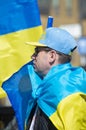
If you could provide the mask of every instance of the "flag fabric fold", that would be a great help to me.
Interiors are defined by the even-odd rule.
[[[37,0],[31,0],[33,1],[27,0],[12,0],[8,1],[2,0],[0,2],[0,86],[1,86],[4,81],[5,81],[13,75],[13,73],[17,72],[23,65],[27,63],[31,60],[31,56],[34,50],[34,48],[30,46],[25,45],[25,42],[31,41],[35,42],[39,40],[40,36],[42,33],[42,27],[41,22],[39,9]],[[6,93],[0,88],[0,97],[2,97],[6,96]]]
[[[25,124],[25,120],[30,113],[30,112],[32,108],[35,104],[36,102],[35,97],[36,99],[35,94],[36,90],[38,86],[41,82],[42,81],[39,77],[34,71],[33,67],[32,66],[32,62],[27,63],[29,64],[24,65],[21,69],[11,76],[8,80],[4,82],[2,86],[3,88],[6,92],[9,98],[13,108],[15,112],[16,117],[18,122],[19,130],[24,130]],[[32,81],[30,80],[34,80],[34,82]],[[36,85],[35,86],[35,87],[32,86]]]
[[[45,77],[46,78],[42,79],[34,72],[34,69],[31,62],[24,66],[7,81],[3,84],[3,88],[8,94],[10,100],[15,111],[19,126],[20,130],[24,130],[24,126],[26,129],[27,122],[31,111],[34,105],[37,103],[38,105],[42,110],[49,118],[55,126],[57,129],[64,130],[75,130],[81,128],[85,130],[86,128],[86,110],[85,112],[86,104],[86,72],[82,69],[80,67],[76,68],[77,67],[72,67],[71,64],[59,65],[53,67]]]

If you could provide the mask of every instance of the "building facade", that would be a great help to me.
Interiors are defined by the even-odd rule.
[[[55,21],[54,20],[54,25],[56,26],[71,24],[80,24],[82,28],[82,35],[86,36],[86,27],[85,29],[86,23],[86,0],[45,0],[41,1],[43,0],[38,0],[39,4],[39,6],[42,18],[43,26],[46,27],[47,18],[49,15],[53,16]]]

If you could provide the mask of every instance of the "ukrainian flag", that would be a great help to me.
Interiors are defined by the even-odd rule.
[[[42,29],[40,17],[37,0],[8,0],[10,1],[4,0],[0,0],[0,86],[2,85],[2,83],[8,79],[12,74],[16,72],[25,64],[32,59],[30,58],[34,50],[34,48],[30,46],[31,47],[27,47],[25,44],[25,42],[30,41],[38,41],[39,38],[42,33]],[[1,87],[0,87],[0,98],[6,96],[6,94],[2,89]]]
[[[9,79],[5,82],[4,81],[3,87],[7,93],[14,109],[17,119],[19,127],[19,130],[25,130],[28,123],[28,119],[30,115],[31,109],[35,106],[36,102],[38,105],[42,110],[48,117],[56,128],[58,129],[56,130],[79,130],[81,129],[86,130],[86,73],[82,68],[78,67],[72,67],[70,63],[61,65],[54,66],[45,77],[46,78],[42,79],[34,72],[34,69],[32,65],[32,62],[29,62],[29,63],[25,65],[18,71]]]
[[[18,124],[19,130],[23,130],[26,129],[26,120],[28,116],[29,118],[29,115],[32,109],[35,104],[36,100],[35,101],[34,96],[37,86],[41,83],[41,79],[39,77],[34,71],[32,64],[32,62],[29,62],[20,69],[15,73],[6,81],[4,82],[2,86],[3,88],[6,92],[9,98],[13,108],[14,109]]]

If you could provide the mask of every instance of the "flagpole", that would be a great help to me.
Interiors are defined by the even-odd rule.
[[[53,17],[52,16],[48,16],[47,24],[47,28],[49,28],[53,26]]]

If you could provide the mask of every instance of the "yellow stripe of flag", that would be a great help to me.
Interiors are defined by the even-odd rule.
[[[30,46],[27,46],[25,43],[25,42],[30,41],[38,41],[39,38],[42,33],[42,26],[38,26],[38,27],[31,28],[20,31],[19,31],[12,33],[0,36],[0,87],[5,80],[6,80],[14,73],[26,63],[31,60],[31,56],[34,50],[34,47]],[[6,95],[4,91],[0,89],[0,97],[2,97]]]

